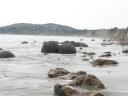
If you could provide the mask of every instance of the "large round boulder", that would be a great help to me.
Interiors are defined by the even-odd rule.
[[[42,45],[41,53],[58,53],[58,43],[59,45],[58,41],[46,41],[48,42],[44,42],[43,47]]]
[[[59,53],[62,54],[72,54],[76,53],[76,48],[70,43],[65,43],[61,45],[59,45]]]
[[[15,57],[15,55],[9,51],[1,51],[0,54],[0,58],[8,58]]]
[[[51,78],[55,78],[61,76],[62,76],[66,75],[70,72],[68,71],[63,68],[54,68],[56,69],[52,69],[48,72],[48,76]]]
[[[68,84],[66,85],[71,86],[75,86],[90,90],[98,90],[105,89],[105,86],[104,85],[96,76],[88,74],[87,76],[85,72],[85,74],[81,74],[77,76],[75,80],[72,81]]]

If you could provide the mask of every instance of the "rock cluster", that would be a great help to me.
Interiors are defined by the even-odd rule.
[[[58,41],[46,41],[48,42],[44,42],[43,47],[42,45],[41,53],[54,53],[67,54],[72,54],[76,53],[76,48],[70,43],[65,43],[61,45],[60,46]]]
[[[67,84],[63,85],[59,84],[56,84],[54,87],[54,91],[55,95],[60,96],[105,96],[101,94],[100,93],[96,93],[92,95],[92,93],[82,93],[75,89],[75,87],[78,87],[83,88],[89,90],[94,90],[99,91],[97,90],[105,89],[105,87],[103,83],[94,75],[88,74],[84,71],[79,71],[76,73],[71,73],[68,71],[62,68],[54,68],[56,69],[52,69],[48,72],[48,76],[51,78],[57,78],[55,77],[59,78],[64,79],[62,78],[69,80],[73,80]]]

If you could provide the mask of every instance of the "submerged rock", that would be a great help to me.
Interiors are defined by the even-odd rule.
[[[59,45],[59,53],[62,54],[72,54],[76,53],[76,49],[72,44],[68,43],[63,43],[65,44]]]
[[[54,68],[56,69],[52,69],[48,72],[48,76],[51,78],[55,78],[61,76],[68,75],[66,74],[71,73],[63,68]]]
[[[117,61],[104,59],[99,59],[95,60],[92,62],[93,66],[97,66],[110,65],[117,65],[119,63]]]
[[[9,51],[1,51],[0,54],[0,58],[11,58],[16,56],[11,52]]]
[[[43,47],[42,45],[41,53],[58,53],[58,43],[59,45],[58,41],[46,41],[48,42],[44,42]]]

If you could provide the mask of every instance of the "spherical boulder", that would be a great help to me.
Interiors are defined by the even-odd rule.
[[[62,54],[75,54],[76,52],[76,48],[70,43],[65,43],[61,45],[59,45],[59,53]]]
[[[41,53],[58,53],[58,43],[59,45],[58,41],[46,41],[48,42],[44,42],[43,47],[42,45]]]
[[[15,55],[9,51],[1,51],[0,54],[0,58],[10,58],[15,57]]]

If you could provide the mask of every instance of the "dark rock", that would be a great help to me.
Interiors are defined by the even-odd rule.
[[[3,50],[1,47],[0,50]]]
[[[112,43],[107,43],[103,42],[105,43],[101,43],[101,45],[112,45]]]
[[[104,59],[99,59],[95,60],[92,62],[93,66],[97,66],[110,65],[117,65],[119,63],[117,61]]]
[[[9,51],[1,51],[0,54],[0,58],[10,58],[15,57],[15,55]]]
[[[105,54],[98,57],[109,57],[113,56],[109,53]]]
[[[95,96],[104,96],[104,95],[100,93],[96,93],[98,94],[95,94]]]
[[[26,41],[24,41],[20,43],[24,44],[28,44],[28,42]]]
[[[125,51],[121,51],[124,53],[128,53],[128,50],[123,50]]]
[[[59,45],[59,53],[62,54],[72,54],[76,53],[76,49],[72,44],[68,43],[63,43],[65,44]]]
[[[90,40],[93,41],[95,41],[95,39]]]
[[[56,69],[52,69],[48,72],[48,76],[51,78],[55,78],[61,76],[62,76],[66,75],[70,72],[68,71],[63,68],[54,68]]]
[[[78,49],[82,50],[84,48],[81,47]]]
[[[88,45],[84,43],[77,42],[73,41],[66,41],[62,43],[71,43],[73,46],[78,47],[88,47]]]
[[[58,46],[59,43],[56,41],[46,41],[48,42],[44,42],[43,47],[42,45],[41,53],[58,53],[58,48],[59,44]]]
[[[95,55],[95,52],[83,52],[83,54],[91,55]]]
[[[54,87],[54,92],[56,96],[67,96],[64,91],[64,89],[62,85],[58,84],[57,83]]]
[[[110,54],[112,53],[109,51],[103,53]]]

